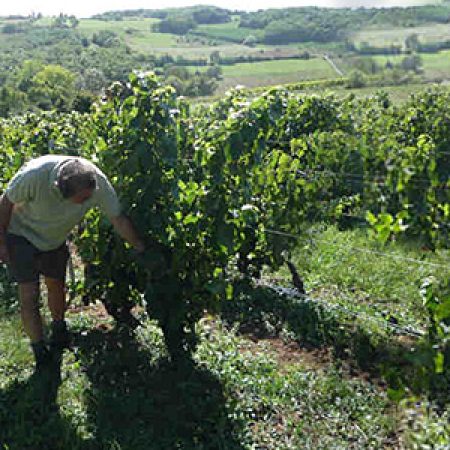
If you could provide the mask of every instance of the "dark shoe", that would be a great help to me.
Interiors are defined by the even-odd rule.
[[[59,386],[61,385],[61,370],[62,348],[59,352],[49,348],[43,341],[31,344],[36,362],[35,370],[30,379],[30,386],[33,386],[34,394],[45,412],[57,411],[58,407],[56,401]]]
[[[63,320],[59,321],[52,321],[52,331],[50,339],[50,344],[51,350],[62,350],[70,347],[71,343],[71,337],[69,331],[68,331],[66,322]]]

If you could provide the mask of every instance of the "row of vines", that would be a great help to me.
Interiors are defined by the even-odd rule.
[[[205,310],[216,311],[223,299],[232,300],[238,293],[243,280],[260,276],[264,267],[277,268],[289,259],[289,252],[296,241],[266,232],[272,230],[300,236],[313,221],[329,221],[350,227],[356,220],[367,220],[379,241],[386,241],[399,233],[408,235],[429,248],[450,247],[450,94],[437,91],[422,92],[401,106],[393,105],[384,93],[362,101],[351,96],[344,99],[327,96],[293,94],[281,89],[273,89],[256,98],[243,91],[232,91],[217,103],[194,110],[170,87],[162,85],[153,75],[132,74],[128,83],[117,83],[111,86],[89,114],[33,114],[2,121],[0,127],[1,165],[0,190],[26,159],[51,152],[77,154],[93,160],[110,178],[121,199],[125,213],[130,216],[147,243],[148,253],[139,257],[113,232],[109,223],[96,211],[91,212],[75,238],[80,254],[87,265],[85,289],[86,298],[101,299],[109,311],[118,321],[137,325],[130,312],[136,303],[143,303],[162,327],[170,355],[175,359],[191,352],[196,346],[195,325]],[[444,325],[450,316],[449,306],[442,307],[434,295],[435,309],[436,334],[444,338]]]

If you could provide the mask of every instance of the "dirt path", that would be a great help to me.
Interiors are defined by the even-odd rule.
[[[345,76],[344,72],[340,69],[337,66],[334,62],[330,57],[330,56],[326,54],[321,54],[323,55],[319,55],[326,61],[327,61],[339,76]]]

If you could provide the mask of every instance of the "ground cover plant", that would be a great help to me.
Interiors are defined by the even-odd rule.
[[[448,252],[442,251],[434,253],[426,252],[417,249],[415,244],[394,242],[387,246],[380,247],[376,242],[368,241],[366,229],[340,231],[336,226],[321,229],[311,228],[306,234],[297,238],[298,245],[292,256],[292,260],[300,273],[310,295],[344,307],[356,313],[366,314],[401,326],[410,326],[412,330],[424,331],[427,325],[428,315],[420,293],[420,288],[424,279],[432,278],[444,282],[448,277]],[[278,284],[290,285],[292,275],[286,266],[276,274],[269,272],[264,276]]]
[[[5,449],[58,448],[82,449],[107,448],[128,449],[161,448],[246,449],[256,445],[268,448],[326,448],[337,443],[342,446],[350,442],[351,448],[371,448],[392,442],[393,419],[386,415],[389,407],[386,396],[382,391],[358,378],[345,377],[331,364],[321,368],[311,367],[299,356],[296,361],[278,360],[275,348],[270,342],[255,343],[226,330],[217,321],[204,320],[199,327],[201,342],[191,367],[181,372],[168,362],[160,331],[154,324],[143,319],[144,325],[133,338],[111,327],[97,310],[69,313],[72,328],[80,333],[74,352],[67,352],[62,363],[62,383],[56,398],[52,398],[49,406],[57,404],[59,409],[42,407],[36,385],[29,378],[30,356],[26,342],[18,331],[17,321],[3,320],[0,343],[5,360],[1,374],[0,441]],[[9,342],[14,337],[16,344],[12,349]]]

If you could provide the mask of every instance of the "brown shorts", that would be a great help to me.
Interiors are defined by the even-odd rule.
[[[64,281],[66,273],[66,268],[69,255],[68,249],[65,243],[58,248],[50,251],[42,251],[38,249],[24,237],[12,234],[7,234],[6,239],[10,259],[9,266],[9,270],[12,277],[17,283],[34,282],[39,281],[40,273],[46,277]]]

